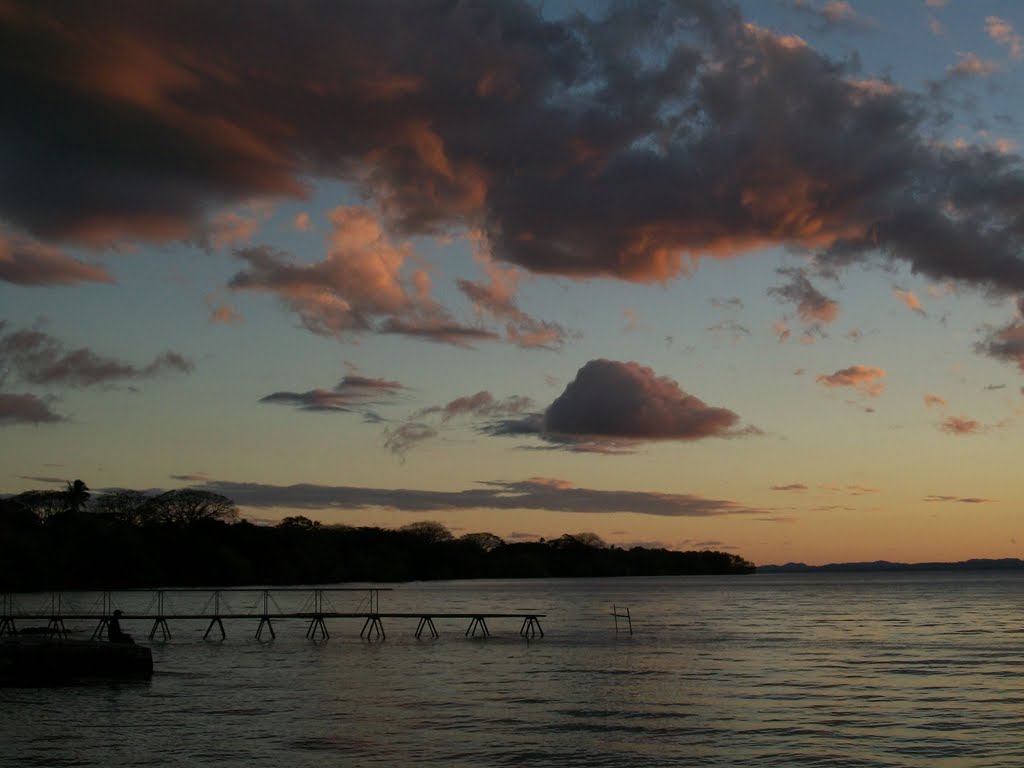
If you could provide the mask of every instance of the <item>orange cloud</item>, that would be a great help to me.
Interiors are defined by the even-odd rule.
[[[912,291],[895,288],[892,290],[897,299],[909,309],[923,316],[926,314],[917,296]]]
[[[881,380],[887,375],[883,369],[867,366],[856,365],[837,371],[832,374],[821,374],[816,377],[816,381],[821,385],[829,388],[844,387],[853,388],[865,395],[872,397],[877,397],[884,391],[885,385]]]
[[[958,77],[985,77],[1000,71],[1001,67],[998,63],[981,59],[973,53],[958,53],[958,63],[947,68],[947,71],[950,75]]]
[[[219,249],[248,242],[259,229],[260,223],[256,218],[243,216],[233,210],[217,214],[211,221],[211,241],[214,248]]]
[[[474,310],[478,315],[485,316],[489,315],[498,321],[505,323],[506,340],[522,348],[558,349],[564,344],[567,331],[556,323],[536,318],[521,310],[516,301],[520,273],[514,269],[501,266],[486,254],[478,250],[476,260],[481,263],[488,278],[487,282],[457,279],[457,287],[472,301]]]
[[[943,408],[947,405],[947,401],[942,397],[936,394],[931,393],[927,393],[923,396],[925,407],[934,407]]]
[[[26,286],[67,285],[85,282],[114,283],[114,279],[104,267],[72,258],[56,248],[25,238],[9,235],[0,230],[0,281]]]
[[[980,422],[963,416],[950,416],[939,424],[939,429],[950,434],[957,435],[968,435],[981,433],[987,429]]]
[[[212,309],[210,316],[210,323],[235,324],[242,321],[242,316],[227,304],[221,303]]]
[[[1008,47],[1011,58],[1020,59],[1024,56],[1024,44],[1020,35],[1016,33],[1011,23],[998,17],[990,16],[985,19],[985,27],[989,37],[998,43]]]

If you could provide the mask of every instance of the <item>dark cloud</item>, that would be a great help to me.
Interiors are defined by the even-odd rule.
[[[952,502],[972,504],[991,503],[995,500],[991,499],[978,497],[961,497],[945,495],[928,495],[923,500],[927,502]]]
[[[437,436],[438,430],[432,426],[419,422],[406,422],[395,427],[387,429],[384,434],[386,448],[397,456],[404,459],[410,450],[421,443]]]
[[[68,349],[56,338],[40,330],[19,330],[0,336],[0,364],[26,383],[45,386],[85,387],[114,384],[153,377],[169,372],[188,373],[194,369],[193,363],[174,351],[163,353],[148,364],[141,367],[103,356],[87,348]],[[0,332],[6,326],[0,324]]]
[[[410,450],[424,442],[439,436],[451,420],[460,417],[467,417],[477,420],[487,420],[488,425],[494,421],[523,414],[533,407],[533,401],[528,397],[515,395],[499,400],[489,391],[480,391],[474,394],[457,398],[443,405],[433,406],[421,409],[410,420],[384,431],[385,445],[391,452],[404,460]],[[440,417],[431,424],[424,422],[427,417]]]
[[[226,495],[242,507],[274,507],[300,509],[341,509],[352,510],[387,508],[411,512],[435,512],[482,509],[507,510],[525,509],[577,513],[629,513],[673,517],[706,517],[728,515],[762,514],[764,510],[748,507],[730,500],[714,499],[688,494],[603,490],[573,487],[570,483],[541,478],[534,478],[517,482],[484,482],[481,487],[460,491],[439,491],[302,484],[288,486],[220,481],[210,481],[202,488]]]
[[[260,403],[289,405],[303,411],[316,412],[350,412],[357,411],[365,414],[368,406],[392,402],[397,394],[405,389],[399,382],[356,375],[347,375],[331,390],[315,389],[304,392],[278,391],[260,399]]]
[[[526,412],[534,406],[531,398],[524,396],[511,396],[502,400],[496,399],[493,394],[487,391],[480,391],[473,395],[457,398],[442,406],[434,406],[420,411],[420,416],[440,414],[442,422],[446,422],[455,417],[468,415],[480,418],[492,419],[513,416]]]
[[[209,476],[205,473],[189,473],[187,474],[174,474],[170,475],[171,479],[192,483],[203,483],[209,481]]]
[[[575,378],[543,414],[529,414],[521,418],[497,420],[483,427],[486,433],[494,435],[537,435],[550,443],[578,450],[601,452],[617,452],[641,442],[659,440],[693,440],[715,436],[734,436],[752,432],[735,430],[739,417],[728,409],[708,406],[695,396],[685,393],[673,379],[656,376],[651,369],[632,362],[625,363],[600,359],[588,362],[577,373]]]
[[[837,302],[821,293],[809,280],[805,270],[800,268],[781,268],[776,272],[789,278],[789,282],[785,285],[768,288],[768,294],[778,299],[795,305],[799,316],[805,325],[813,327],[830,323],[838,317],[839,307]]]
[[[739,297],[711,297],[708,301],[711,306],[717,308],[731,310],[740,310],[744,308],[744,303]]]
[[[52,476],[41,476],[21,475],[20,478],[34,482],[44,483],[58,485],[64,485],[68,481],[64,478]]]
[[[85,282],[114,283],[114,279],[103,267],[78,260],[66,255],[56,248],[23,238],[7,237],[0,229],[0,281],[26,286],[67,285]]]
[[[975,344],[975,351],[1001,361],[1013,363],[1024,373],[1024,322],[1018,319],[1010,322],[1006,326],[988,331],[983,338]]]
[[[700,256],[726,256],[774,245],[817,251],[822,262],[838,266],[880,254],[929,277],[960,280],[998,291],[1024,290],[1024,175],[1018,155],[988,148],[945,146],[933,141],[929,98],[857,74],[855,64],[832,61],[800,41],[744,22],[734,4],[705,0],[614,4],[606,16],[545,20],[534,2],[459,2],[259,2],[242,10],[234,4],[106,2],[102,4],[9,2],[4,5],[0,85],[11,108],[0,125],[0,218],[38,237],[104,243],[127,237],[162,239],[197,236],[219,207],[257,197],[306,196],[311,182],[324,177],[352,182],[396,232],[480,231],[494,257],[542,273],[661,282],[683,272]],[[351,328],[372,315],[335,309],[327,315],[301,314],[319,332]],[[859,20],[845,2],[799,3],[831,26]],[[425,327],[407,316],[386,314],[394,331]],[[253,267],[246,288],[271,291],[267,276]]]
[[[16,424],[30,424],[51,423],[65,421],[65,417],[54,411],[47,401],[31,394],[0,393],[0,426]]]
[[[793,483],[789,484],[772,485],[769,489],[776,491],[799,492],[806,491],[808,487],[802,483]]]

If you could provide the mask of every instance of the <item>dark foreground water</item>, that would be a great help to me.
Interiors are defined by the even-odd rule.
[[[465,639],[466,620],[438,621],[440,639],[416,641],[414,619],[389,621],[386,642],[360,641],[358,620],[331,620],[329,641],[308,641],[303,622],[276,623],[276,641],[256,642],[254,621],[227,623],[228,640],[204,643],[205,622],[172,622],[173,640],[153,645],[156,673],[150,683],[39,689],[0,689],[0,765],[7,766],[324,766],[698,766],[1024,766],[1024,575],[984,574],[786,575],[703,578],[457,582],[401,585],[381,596],[381,610],[544,611],[546,638],[525,642],[516,620],[490,621],[491,639]],[[629,606],[637,634],[615,636],[611,605]],[[337,610],[355,610],[361,595],[332,597]],[[145,636],[150,626],[127,621],[125,630]]]

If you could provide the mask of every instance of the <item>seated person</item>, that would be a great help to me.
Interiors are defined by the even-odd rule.
[[[109,620],[107,630],[109,641],[117,643],[134,643],[132,637],[122,631],[120,625],[119,620],[122,614],[122,610],[116,609]]]

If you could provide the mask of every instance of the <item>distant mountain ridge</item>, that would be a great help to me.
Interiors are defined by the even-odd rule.
[[[882,560],[869,562],[831,563],[817,566],[791,562],[781,565],[757,565],[757,573],[848,572],[918,571],[971,571],[1024,569],[1024,560],[1018,558],[986,559],[979,559],[951,562],[901,563]]]

